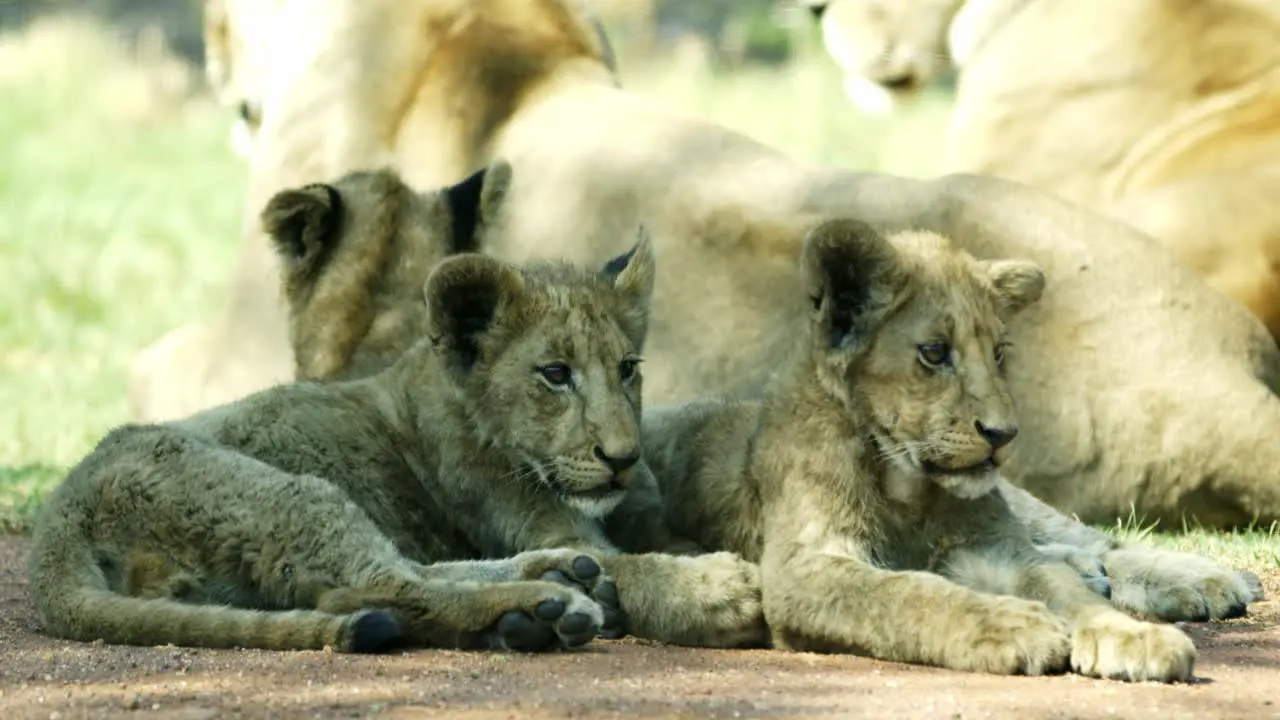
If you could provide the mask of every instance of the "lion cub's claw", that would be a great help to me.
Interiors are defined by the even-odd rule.
[[[975,613],[976,619],[962,619],[961,626],[967,626],[967,631],[956,632],[950,643],[947,667],[958,669],[1010,675],[1040,675],[1061,673],[1067,669],[1071,652],[1071,640],[1065,620],[1051,613],[1042,603],[1002,596],[991,603],[983,603]]]
[[[1075,629],[1072,640],[1071,665],[1074,672],[1093,677],[1137,681],[1179,682],[1189,680],[1194,670],[1196,650],[1191,639],[1174,626],[1142,622],[1124,617],[1095,624],[1087,624]]]

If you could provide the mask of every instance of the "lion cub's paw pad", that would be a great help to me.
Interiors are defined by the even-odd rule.
[[[390,613],[382,610],[371,610],[360,613],[351,625],[348,651],[354,653],[375,653],[384,652],[398,646],[405,637],[400,624]]]
[[[1071,659],[1072,668],[1075,672],[1093,677],[1138,681],[1179,682],[1189,680],[1192,676],[1196,655],[1194,642],[1174,626],[1140,622],[1126,618],[1121,622],[1110,622],[1095,626],[1087,625],[1077,628],[1073,636]]]
[[[598,585],[593,596],[602,609],[604,618],[600,635],[604,638],[614,639],[623,637],[627,632],[625,612],[621,606],[619,595],[615,585],[612,580],[606,580]]]
[[[1007,598],[992,608],[985,608],[980,619],[973,626],[969,633],[958,634],[953,649],[953,662],[947,665],[955,668],[1010,675],[1041,675],[1061,673],[1067,669],[1071,651],[1071,639],[1065,622],[1039,603]]]
[[[575,578],[581,581],[588,581],[595,580],[601,573],[601,569],[598,563],[592,558],[588,556],[582,555],[573,560],[571,566],[572,571]]]
[[[550,649],[556,637],[554,630],[547,622],[540,622],[522,611],[513,611],[503,614],[496,625],[494,641],[496,648],[519,652],[538,652]]]
[[[600,637],[612,639],[620,638],[626,634],[625,614],[621,606],[616,586],[612,580],[606,577],[600,577],[601,570],[594,560],[586,556],[581,556],[574,564],[575,577],[595,580],[594,589],[587,587],[558,570],[549,571],[543,574],[540,579],[573,588],[586,593],[599,604],[603,614],[603,621],[600,631]]]

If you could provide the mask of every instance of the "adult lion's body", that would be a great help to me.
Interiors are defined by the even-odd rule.
[[[650,245],[643,239],[602,272],[548,264],[518,267],[475,253],[455,255],[436,266],[419,292],[428,311],[419,340],[379,373],[347,382],[285,384],[165,425],[126,426],[113,431],[70,474],[41,510],[31,561],[32,591],[46,631],[65,638],[126,643],[377,651],[395,642],[444,647],[540,650],[622,632],[619,599],[632,634],[668,642],[725,646],[763,642],[756,567],[728,553],[679,557],[662,551],[693,549],[656,531],[615,533],[637,543],[620,548],[606,538],[606,529],[641,522],[645,512],[660,513],[653,481],[639,455],[640,389],[637,355],[643,347],[654,268]],[[262,215],[290,272],[306,275],[346,249],[332,246],[341,228],[368,220],[343,193],[363,181],[359,176],[343,186],[311,185],[278,194]],[[431,196],[441,220],[461,206],[455,189]],[[508,174],[500,169],[475,198],[500,196]],[[322,309],[331,281],[309,293]],[[581,585],[592,597],[545,579]]]
[[[977,256],[1028,256],[1046,269],[1053,291],[1014,326],[1014,340],[1030,349],[1009,381],[1021,405],[1023,433],[1007,475],[1053,505],[1091,520],[1108,521],[1136,509],[1146,517],[1178,520],[1188,513],[1211,525],[1280,517],[1280,489],[1269,479],[1280,456],[1264,439],[1280,421],[1280,404],[1270,390],[1280,382],[1280,354],[1250,316],[1216,294],[1147,237],[1031,189],[995,180],[960,175],[925,182],[804,165],[750,139],[617,87],[592,30],[573,2],[494,0],[476,2],[331,3],[381,20],[346,26],[266,111],[253,162],[249,207],[260,207],[270,191],[337,176],[353,167],[390,163],[415,188],[457,181],[496,156],[510,159],[517,172],[507,203],[484,236],[485,252],[516,261],[539,257],[599,264],[625,250],[618,240],[640,223],[648,227],[662,255],[648,346],[647,402],[676,402],[717,391],[757,387],[773,368],[804,308],[794,271],[802,233],[824,215],[853,214],[884,230],[913,227],[946,233]],[[259,230],[247,222],[244,252],[229,310],[195,355],[208,364],[189,369],[183,387],[201,386],[212,393],[238,391],[199,379],[204,372],[229,377],[253,367],[261,384],[288,374],[292,366],[273,259]],[[136,377],[145,381],[149,368],[174,366],[157,353],[138,365]],[[163,399],[174,390],[154,388],[140,395]]]
[[[876,62],[848,58],[876,58],[881,48],[894,47],[894,57],[942,57],[949,50],[961,72],[950,136],[951,168],[1009,178],[1048,190],[1131,224],[1161,240],[1213,287],[1245,306],[1280,339],[1280,277],[1272,260],[1280,251],[1280,207],[1259,199],[1275,195],[1280,165],[1280,6],[1266,0],[1137,0],[1122,3],[1094,0],[969,0],[958,2],[907,0],[894,3],[896,25],[871,21],[877,0],[813,0],[827,8],[822,19],[832,53],[855,83],[889,83]],[[931,81],[936,62],[917,64],[908,89]]]

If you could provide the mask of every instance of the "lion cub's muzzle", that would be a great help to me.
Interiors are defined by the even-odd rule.
[[[979,420],[974,420],[975,434],[965,448],[959,449],[944,460],[926,459],[921,464],[922,469],[929,475],[938,476],[960,476],[983,477],[997,470],[1007,456],[1006,448],[1018,434],[1018,429],[1015,425],[985,424]]]
[[[588,453],[581,453],[575,456],[558,458],[551,463],[550,472],[546,474],[546,481],[564,500],[588,512],[608,512],[622,499],[631,484],[635,469],[641,458],[638,448],[620,455],[609,455],[597,445]]]

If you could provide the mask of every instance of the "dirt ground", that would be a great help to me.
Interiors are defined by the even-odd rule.
[[[1028,678],[970,674],[849,657],[775,651],[718,651],[665,647],[632,640],[596,641],[579,651],[535,656],[421,650],[392,656],[348,656],[319,652],[286,653],[108,646],[60,641],[41,635],[25,586],[26,540],[0,536],[0,718],[68,719],[131,716],[197,719],[228,717],[420,717],[429,715],[468,718],[631,717],[783,717],[826,716],[860,718],[1161,718],[1280,718],[1280,575],[1265,579],[1268,600],[1254,605],[1248,618],[1225,623],[1186,625],[1200,651],[1194,682],[1180,685],[1130,684],[1074,677]]]

